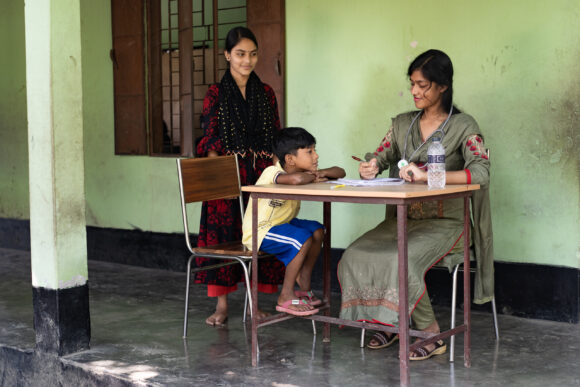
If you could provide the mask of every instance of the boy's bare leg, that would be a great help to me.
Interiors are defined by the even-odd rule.
[[[278,305],[282,305],[283,303],[296,298],[294,294],[294,286],[304,263],[306,257],[311,248],[313,238],[309,238],[306,242],[304,242],[301,249],[291,262],[286,266],[286,270],[281,292],[278,299]],[[300,304],[296,305],[290,305],[288,308],[299,311],[306,311],[311,310],[314,308],[307,304]]]
[[[306,258],[297,278],[296,282],[302,291],[311,291],[311,278],[313,269],[316,262],[319,256],[321,249],[324,237],[324,229],[318,229],[313,233],[312,240],[312,244],[306,256]]]

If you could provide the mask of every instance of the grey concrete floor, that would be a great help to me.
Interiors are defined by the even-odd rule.
[[[101,262],[89,261],[89,278],[92,331],[91,349],[64,357],[66,362],[94,373],[110,374],[139,385],[184,386],[188,385],[235,386],[394,386],[399,385],[398,346],[376,351],[359,348],[360,330],[332,326],[332,341],[328,343],[313,335],[310,321],[295,319],[263,328],[259,331],[260,357],[259,367],[251,368],[249,325],[242,324],[243,295],[240,290],[230,297],[230,317],[226,328],[207,327],[203,322],[214,306],[213,300],[208,299],[202,286],[193,286],[188,339],[182,340],[182,327],[185,274]],[[490,313],[473,312],[472,349],[472,367],[468,369],[463,366],[462,336],[456,341],[456,363],[449,363],[447,354],[411,364],[411,384],[417,386],[580,386],[580,368],[578,364],[580,349],[580,326],[499,315],[500,341],[496,342]],[[29,349],[34,347],[30,277],[29,252],[0,248],[0,345]],[[260,297],[260,309],[273,312],[276,298],[272,294]],[[449,325],[449,309],[438,307],[437,312],[441,326]],[[333,315],[339,303],[339,295],[333,297]]]

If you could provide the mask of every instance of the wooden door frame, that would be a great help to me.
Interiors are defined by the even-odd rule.
[[[274,89],[277,99],[281,125],[284,126],[286,121],[285,88],[285,71],[286,67],[285,56],[286,47],[285,42],[285,0],[247,0],[247,22],[248,28],[252,30],[256,37],[259,45],[259,60],[255,70],[263,82],[268,84]]]

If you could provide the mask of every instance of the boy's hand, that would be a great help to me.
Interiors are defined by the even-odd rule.
[[[324,178],[324,173],[321,171],[317,171],[319,170],[315,171],[307,171],[303,172],[303,173],[312,177],[312,180],[307,182],[309,182],[316,183],[326,181],[329,179],[325,177]]]
[[[345,173],[343,169],[339,167],[333,167],[314,171],[310,171],[296,172],[278,175],[276,182],[276,184],[301,185],[316,182],[323,182],[332,179],[341,178],[345,176]]]
[[[314,181],[315,183],[327,181],[328,179],[324,170],[317,170],[319,171],[312,172],[315,177]]]
[[[328,181],[328,179],[326,178],[318,178],[314,180],[313,183],[318,183]]]
[[[286,174],[280,174],[276,180],[276,184],[300,185],[306,184],[310,183],[314,181],[316,177],[314,172],[308,171],[303,172],[297,172]]]
[[[342,178],[346,176],[345,170],[339,167],[336,166],[332,167],[323,169],[319,169],[317,172],[318,179],[317,182],[321,182],[330,180],[331,179],[335,179]]]

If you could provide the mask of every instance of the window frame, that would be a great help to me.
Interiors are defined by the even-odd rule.
[[[161,0],[111,0],[111,9],[113,40],[110,55],[113,67],[114,91],[115,155],[133,155],[194,157],[195,153],[194,135],[195,127],[193,120],[196,115],[194,106],[193,57],[194,42],[193,29],[193,0],[178,0],[179,98],[179,118],[180,142],[179,153],[166,153],[163,147],[164,135],[162,69]],[[246,0],[246,24],[252,29],[260,43],[260,60],[256,69],[263,82],[270,84],[276,92],[281,120],[284,121],[284,77],[283,73],[285,44],[284,23],[285,0]],[[213,82],[218,83],[218,59],[221,55],[218,38],[218,0],[213,0],[213,10]]]

